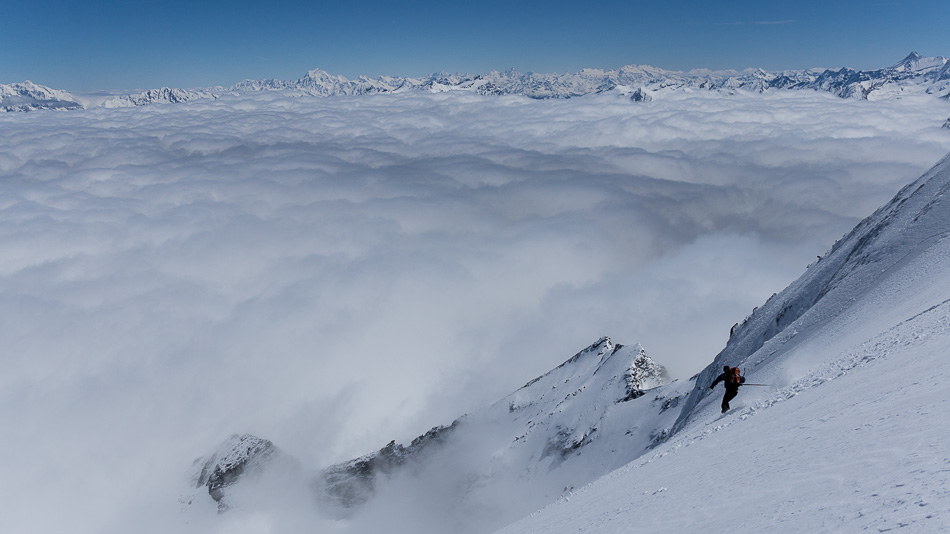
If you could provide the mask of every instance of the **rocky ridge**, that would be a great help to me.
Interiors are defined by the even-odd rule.
[[[376,496],[379,484],[407,474],[421,478],[448,476],[429,466],[458,455],[458,447],[478,441],[486,455],[471,457],[460,477],[467,494],[488,491],[493,482],[509,478],[543,480],[546,486],[561,488],[584,483],[624,463],[651,446],[662,429],[672,424],[673,411],[666,411],[682,394],[663,386],[670,381],[665,369],[654,361],[639,344],[628,348],[604,337],[549,372],[533,380],[510,395],[483,410],[460,417],[448,425],[437,426],[403,446],[393,441],[375,452],[308,473],[298,467],[297,471],[308,478],[313,498],[328,515],[347,518]],[[199,493],[188,500],[212,498],[222,513],[229,508],[233,487],[249,479],[251,473],[272,469],[276,462],[286,462],[287,457],[268,440],[246,434],[232,436],[211,453],[195,461],[192,480]],[[557,492],[551,495],[538,495],[539,500],[557,496]],[[625,452],[616,454],[621,445]],[[657,393],[650,399],[648,391]]]
[[[231,486],[240,481],[259,474],[267,467],[279,461],[296,462],[290,459],[270,441],[248,434],[233,434],[209,454],[194,461],[193,466],[192,484],[195,489],[206,490],[208,495],[217,503],[218,512],[222,513],[229,508],[228,492]],[[181,500],[189,505],[194,496],[186,496]]]

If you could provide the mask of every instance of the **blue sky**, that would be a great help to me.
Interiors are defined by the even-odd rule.
[[[233,83],[246,78],[297,79],[314,67],[345,76],[390,74],[416,76],[441,70],[472,73],[513,67],[521,71],[566,72],[588,67],[615,68],[628,64],[647,64],[669,69],[762,67],[768,69],[827,67],[877,68],[895,63],[913,49],[924,55],[950,55],[950,1],[810,1],[783,2],[617,1],[595,2],[488,0],[473,2],[418,1],[302,2],[298,1],[62,0],[41,0],[4,5],[0,19],[0,84],[26,80],[68,90],[141,89],[161,86],[192,87]]]

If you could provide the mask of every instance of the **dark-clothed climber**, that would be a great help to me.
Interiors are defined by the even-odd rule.
[[[730,409],[729,402],[737,396],[739,387],[745,382],[745,377],[741,376],[740,368],[736,367],[724,366],[723,371],[711,384],[710,389],[714,389],[720,381],[724,381],[725,391],[721,406],[723,414]]]

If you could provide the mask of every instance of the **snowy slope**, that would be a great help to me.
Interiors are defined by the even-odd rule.
[[[664,385],[669,381],[664,368],[653,361],[639,345],[627,347],[602,338],[558,367],[482,411],[466,415],[449,425],[435,428],[404,446],[394,442],[371,454],[321,470],[312,478],[313,500],[320,503],[324,515],[361,521],[362,514],[374,515],[373,510],[403,507],[392,503],[410,494],[426,494],[437,488],[453,488],[439,496],[441,505],[451,507],[453,512],[419,511],[431,517],[444,516],[444,523],[456,531],[485,531],[501,526],[558,497],[567,487],[588,482],[638,457],[660,438],[653,430],[672,426],[683,384]],[[256,494],[244,489],[243,471],[266,471],[273,460],[282,457],[270,441],[247,435],[228,438],[217,450],[196,461],[193,478],[199,491],[183,498],[189,503],[214,499],[222,512],[232,505],[251,509],[257,504],[234,493]],[[412,528],[417,518],[407,516],[404,528]],[[521,496],[515,506],[508,496],[514,493]],[[399,514],[387,516],[390,523],[399,521]]]
[[[950,209],[946,195],[950,187],[950,155],[848,234],[803,276],[751,316],[707,369],[698,376],[671,437],[654,451],[535,514],[501,531],[506,533],[613,532],[683,532],[694,528],[712,532],[733,531],[738,520],[743,530],[782,532],[830,532],[885,531],[908,525],[913,532],[943,532],[950,528],[950,431],[945,420],[950,404],[950,361],[945,357],[950,341]],[[719,390],[711,394],[706,387],[724,362],[745,368],[750,382],[772,384],[764,388],[743,387],[731,413],[718,415]]]
[[[443,444],[399,465],[400,471],[376,472],[372,495],[367,497],[367,510],[357,509],[340,515],[352,517],[354,530],[364,531],[364,524],[382,514],[392,531],[405,532],[420,528],[418,517],[438,518],[421,527],[428,532],[489,532],[558,497],[576,484],[584,484],[640,456],[658,439],[653,430],[671,425],[676,415],[676,398],[684,393],[679,382],[660,387],[668,381],[665,370],[654,362],[638,344],[627,348],[604,337],[550,372],[538,378],[484,410],[459,419]],[[340,465],[326,471],[338,476]]]

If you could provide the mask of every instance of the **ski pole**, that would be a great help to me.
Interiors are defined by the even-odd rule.
[[[743,383],[742,386],[771,386],[770,384],[766,384],[748,383]]]

